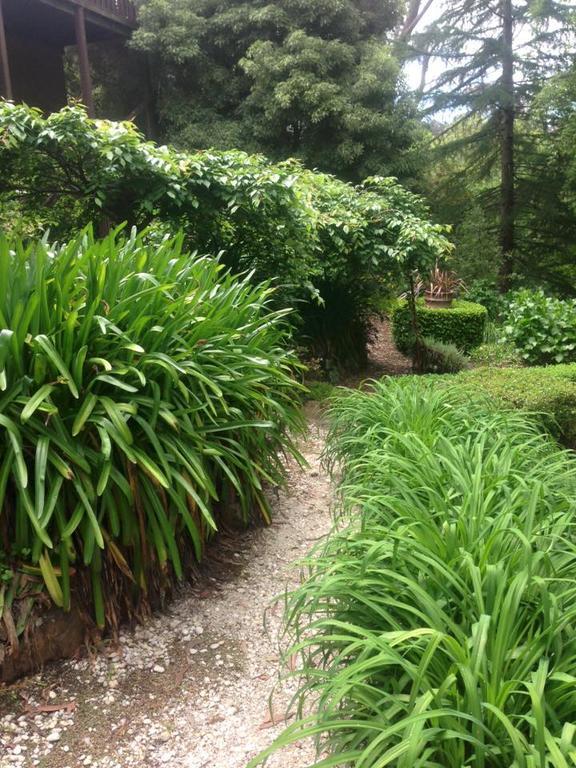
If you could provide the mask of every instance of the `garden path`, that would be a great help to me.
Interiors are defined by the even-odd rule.
[[[110,643],[90,656],[53,665],[40,674],[22,681],[0,693],[0,768],[164,768],[242,768],[281,732],[292,689],[288,683],[278,684],[279,655],[277,643],[283,605],[273,605],[274,598],[299,580],[297,562],[330,528],[331,485],[319,459],[324,446],[324,431],[318,405],[308,404],[309,431],[300,448],[308,462],[306,470],[290,463],[287,487],[273,498],[273,525],[267,529],[254,529],[220,541],[193,588],[186,588],[165,613],[155,615],[147,624],[121,633],[118,644]],[[395,350],[387,322],[377,322],[370,350],[370,364],[364,376],[346,382],[354,387],[362,378],[409,373],[411,363]],[[313,750],[310,744],[298,744],[269,760],[268,768],[304,768],[312,762]]]
[[[274,521],[271,528],[247,531],[220,546],[216,557],[208,563],[200,580],[171,605],[168,610],[132,632],[122,632],[119,644],[110,644],[101,652],[88,658],[59,663],[3,692],[5,716],[0,718],[0,768],[82,768],[163,768],[245,768],[249,759],[267,747],[284,726],[283,715],[290,697],[290,685],[276,686],[279,666],[277,637],[283,606],[271,606],[275,597],[298,579],[298,569],[294,564],[330,527],[330,482],[319,461],[325,438],[317,407],[310,404],[310,430],[301,448],[309,464],[305,470],[290,464],[288,487],[274,498]],[[312,745],[298,744],[270,761],[269,768],[304,768],[312,762]],[[271,713],[268,699],[274,690]]]

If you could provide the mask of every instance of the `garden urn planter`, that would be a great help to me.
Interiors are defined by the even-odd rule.
[[[453,293],[437,293],[433,294],[427,291],[425,294],[425,302],[428,307],[437,309],[448,308],[452,305],[454,296]]]

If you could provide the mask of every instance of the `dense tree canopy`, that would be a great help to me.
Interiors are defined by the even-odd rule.
[[[571,69],[552,78],[537,95],[519,126],[519,144],[522,154],[522,161],[518,175],[518,215],[519,241],[522,245],[518,268],[534,282],[546,281],[562,293],[576,293],[576,67]]]
[[[237,2],[233,0],[141,0],[140,27],[132,39],[135,47],[153,54],[162,136],[182,147],[197,148],[211,146],[263,151],[275,159],[296,156],[310,166],[358,180],[372,173],[409,176],[414,166],[409,151],[421,132],[411,99],[403,90],[399,64],[385,38],[400,22],[404,4],[396,0],[294,0]]]
[[[190,252],[214,254],[235,273],[250,272],[255,280],[275,280],[277,305],[297,307],[302,321],[300,339],[321,359],[356,364],[365,358],[368,322],[378,300],[416,269],[426,270],[451,249],[442,227],[429,221],[426,204],[391,178],[372,177],[357,186],[328,175],[308,170],[295,160],[273,163],[263,156],[234,151],[181,152],[145,141],[132,124],[89,120],[81,107],[68,108],[44,118],[38,110],[0,102],[0,165],[6,172],[0,176],[0,229],[32,236],[50,227],[53,236],[66,239],[90,220],[101,232],[124,222],[141,228],[152,225],[155,237],[182,229]]]
[[[556,166],[554,153],[550,154],[550,141],[556,142],[554,120],[541,121],[533,108],[548,80],[569,67],[574,28],[574,13],[571,4],[556,0],[543,3],[530,0],[501,0],[497,3],[487,3],[482,0],[456,0],[445,4],[438,18],[423,31],[414,33],[408,43],[409,51],[423,61],[424,75],[421,97],[425,112],[439,114],[448,126],[437,146],[442,160],[441,168],[433,167],[432,197],[451,210],[450,218],[457,226],[460,236],[473,241],[479,230],[484,231],[482,251],[488,253],[492,267],[496,235],[501,285],[508,288],[516,273],[534,273],[534,249],[544,244],[538,231],[545,220],[540,215],[552,207],[549,223],[565,216],[566,202],[550,184],[552,167]],[[558,249],[558,230],[555,243],[548,242],[547,248]],[[426,87],[426,71],[429,66],[432,75]]]

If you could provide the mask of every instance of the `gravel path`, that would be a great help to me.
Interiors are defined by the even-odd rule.
[[[318,460],[323,447],[323,434],[316,418],[312,417],[310,432],[302,448],[310,466],[305,471],[291,465],[288,489],[276,498],[273,527],[241,533],[230,547],[221,549],[218,567],[212,564],[201,581],[190,588],[166,611],[132,633],[122,633],[119,644],[110,645],[94,656],[51,666],[44,672],[0,692],[0,768],[80,768],[84,766],[104,768],[244,768],[250,758],[266,747],[281,730],[290,691],[286,684],[277,687],[280,606],[270,608],[273,598],[299,579],[294,563],[330,528],[330,484]],[[269,761],[270,768],[305,768],[313,759],[312,745],[298,744]],[[269,699],[274,690],[271,715]]]

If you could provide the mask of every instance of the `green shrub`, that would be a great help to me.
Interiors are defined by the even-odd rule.
[[[429,337],[446,344],[453,344],[466,354],[482,343],[487,314],[486,309],[477,304],[461,300],[455,300],[450,308],[442,309],[427,308],[423,299],[418,299],[417,304],[417,314],[420,334],[424,337]],[[394,310],[392,318],[393,338],[398,349],[405,354],[412,354],[414,346],[414,339],[410,309],[407,301],[403,299]]]
[[[467,367],[468,363],[468,359],[454,344],[445,344],[429,338],[423,339],[422,361],[423,373],[458,373]]]
[[[505,314],[508,306],[509,294],[503,295],[499,290],[495,282],[484,279],[479,279],[467,284],[466,293],[466,300],[479,304],[485,307],[488,313],[488,317],[493,321],[498,320]]]
[[[576,697],[574,693],[576,543],[576,462],[571,452],[559,450],[523,413],[494,411],[485,399],[467,397],[457,388],[440,389],[424,378],[377,382],[374,395],[359,391],[335,400],[329,455],[342,471],[341,498],[350,522],[333,533],[308,559],[308,577],[287,599],[286,616],[290,645],[285,654],[300,688],[296,697],[300,719],[288,728],[268,752],[294,741],[315,735],[320,753],[317,766],[457,768],[464,766],[568,766],[575,749]]]
[[[253,515],[270,518],[264,485],[281,483],[285,474],[282,453],[298,454],[288,433],[301,427],[300,402],[302,389],[293,376],[300,366],[286,347],[290,340],[284,313],[270,311],[271,289],[229,276],[215,260],[182,251],[182,237],[147,246],[146,236],[112,234],[99,243],[87,232],[60,248],[41,242],[0,241],[0,539],[14,571],[41,575],[55,603],[68,609],[73,591],[89,580],[96,618],[100,627],[158,586],[183,575],[185,561],[201,557],[204,543],[218,527],[218,512],[234,510],[244,520]]]
[[[571,362],[576,361],[576,299],[564,300],[548,297],[541,291],[524,290],[517,293],[511,300],[505,322],[504,331],[506,338],[514,344],[524,361],[531,365],[540,365]]]
[[[474,365],[482,366],[503,367],[517,366],[522,365],[522,360],[518,352],[512,343],[505,338],[501,325],[494,321],[489,319],[485,327],[483,343],[471,352],[470,357],[470,362]]]
[[[204,253],[220,253],[222,262],[236,273],[252,272],[255,282],[277,278],[276,307],[295,306],[300,314],[299,337],[315,356],[330,359],[338,365],[364,363],[368,321],[380,296],[412,269],[428,269],[449,247],[441,226],[430,223],[424,203],[391,179],[372,178],[359,187],[303,168],[296,160],[273,164],[265,158],[236,151],[187,153],[145,142],[132,124],[89,120],[82,108],[68,108],[47,116],[23,105],[0,103],[0,226],[12,231],[23,222],[26,234],[50,229],[54,237],[68,238],[90,220],[98,230],[124,222],[141,227],[153,224],[168,231],[184,231],[188,248]]]
[[[571,447],[576,447],[576,364],[567,364],[545,367],[517,368],[480,368],[464,372],[455,379],[457,383],[471,392],[483,392],[501,407],[520,409],[542,415],[547,428]],[[451,378],[446,380],[451,385],[455,380]]]
[[[518,366],[522,364],[521,358],[515,347],[508,342],[503,340],[494,342],[485,342],[479,347],[472,351],[470,355],[470,361],[473,365],[493,367],[509,367]]]

